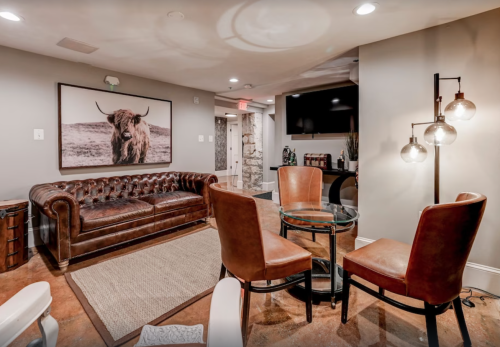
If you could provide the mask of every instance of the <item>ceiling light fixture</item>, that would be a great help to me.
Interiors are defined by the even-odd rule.
[[[377,6],[377,4],[375,3],[366,3],[359,6],[354,9],[354,13],[358,15],[366,15],[371,13],[374,12]]]
[[[250,84],[247,84],[243,86],[245,87],[243,88],[247,89],[251,89],[254,87]]]
[[[237,115],[236,114],[226,113],[226,115],[225,113],[226,117],[237,117]]]
[[[269,102],[273,102],[273,100],[271,99],[266,100]]]
[[[293,98],[297,98],[300,97],[300,94],[293,94],[292,96]]]
[[[171,19],[179,21],[183,20],[185,17],[185,16],[182,12],[178,11],[170,11],[172,12],[168,12],[167,15],[168,18]]]
[[[232,78],[229,80],[231,83],[235,83],[239,81],[237,78]]]
[[[17,21],[15,22],[21,21],[21,17],[18,16],[10,12],[0,12],[0,17],[1,17],[8,20],[13,21]]]

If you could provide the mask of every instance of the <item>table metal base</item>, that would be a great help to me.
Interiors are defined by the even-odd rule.
[[[330,301],[332,309],[335,309],[336,303],[342,297],[342,283],[343,271],[342,267],[336,264],[336,236],[338,232],[343,232],[351,230],[355,226],[354,222],[340,224],[341,228],[337,228],[336,222],[322,228],[310,227],[291,224],[285,220],[282,215],[282,221],[280,235],[285,238],[287,238],[288,229],[294,230],[298,230],[315,233],[329,234],[329,244],[330,258],[332,262],[328,260],[320,258],[313,258],[312,280],[313,298],[313,302],[326,301]],[[300,284],[296,286],[299,293],[304,290],[304,285]],[[286,279],[288,280],[295,279],[295,275]],[[333,270],[332,261],[335,266],[336,271]]]
[[[331,302],[332,309],[336,307],[336,302],[342,299],[342,280],[343,270],[340,265],[336,264],[337,277],[336,278],[336,288],[333,295],[331,289],[330,266],[330,262],[331,261],[319,258],[313,258],[312,283],[313,303],[318,304],[323,301]],[[304,283],[300,283],[289,291],[301,298],[305,298],[305,290]],[[302,276],[299,274],[293,276],[287,277],[287,281],[292,281]]]

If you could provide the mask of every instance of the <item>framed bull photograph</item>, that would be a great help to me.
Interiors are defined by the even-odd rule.
[[[172,101],[121,93],[58,83],[59,107],[59,169],[131,165],[172,163],[172,141],[171,137],[172,119]]]

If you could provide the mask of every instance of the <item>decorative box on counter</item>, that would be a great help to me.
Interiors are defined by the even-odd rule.
[[[306,153],[304,156],[304,165],[307,166],[317,167],[326,170],[331,170],[332,168],[331,161],[332,159],[330,154],[320,153]]]

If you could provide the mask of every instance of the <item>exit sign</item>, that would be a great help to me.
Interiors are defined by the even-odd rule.
[[[247,110],[247,103],[249,102],[245,101],[239,101],[238,104],[238,110],[245,110],[243,111]]]

